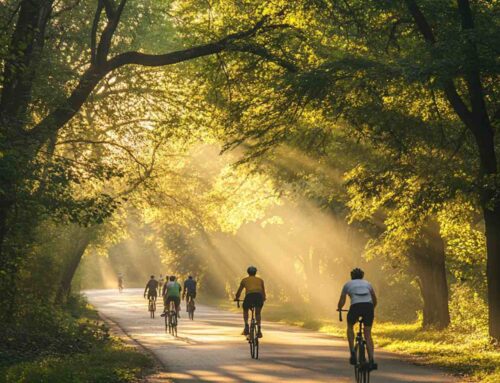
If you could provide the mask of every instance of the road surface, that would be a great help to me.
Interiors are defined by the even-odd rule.
[[[316,332],[275,323],[263,323],[264,338],[261,343],[259,361],[250,358],[248,345],[240,334],[242,329],[241,315],[206,306],[197,305],[194,321],[189,321],[184,311],[179,323],[177,339],[165,333],[163,318],[150,319],[147,310],[147,301],[143,298],[141,289],[126,289],[121,295],[115,290],[90,290],[85,293],[92,304],[103,314],[121,327],[127,334],[153,353],[166,366],[168,377],[176,382],[353,382],[353,368],[348,365],[348,356],[345,341]],[[377,356],[379,370],[372,373],[371,383],[406,383],[410,382],[443,383],[457,381],[438,370],[418,366],[399,360],[397,355],[378,351]],[[162,304],[158,304],[158,308],[162,309]]]

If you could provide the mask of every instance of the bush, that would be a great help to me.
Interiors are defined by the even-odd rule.
[[[63,308],[40,304],[35,304],[21,308],[12,325],[0,327],[0,382],[12,383],[31,382],[69,382],[74,383],[100,382],[119,383],[136,381],[146,367],[152,367],[152,361],[145,355],[110,338],[108,328],[97,320],[97,314],[82,297],[76,296],[69,299],[68,304]]]
[[[488,330],[488,309],[486,301],[472,288],[466,284],[456,284],[451,286],[450,309],[451,323],[451,328],[458,333],[475,334],[479,337],[484,337]]]

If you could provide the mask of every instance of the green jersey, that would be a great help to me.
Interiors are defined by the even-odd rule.
[[[181,287],[179,283],[175,281],[173,282],[171,281],[166,284],[166,296],[169,297],[180,297]]]

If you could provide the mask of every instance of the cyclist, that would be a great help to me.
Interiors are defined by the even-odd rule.
[[[186,303],[186,311],[188,311],[188,304],[190,297],[193,301],[196,297],[196,291],[197,283],[190,274],[188,277],[189,278],[184,281],[184,288],[183,292],[182,299],[185,299]]]
[[[363,279],[364,273],[362,269],[356,268],[351,271],[351,281],[347,282],[343,287],[338,304],[338,309],[341,310],[346,302],[346,296],[349,295],[350,299],[350,306],[347,318],[347,334],[351,356],[350,357],[350,364],[356,365],[356,357],[354,345],[354,326],[361,316],[364,322],[364,334],[366,342],[369,359],[369,368],[373,370],[377,369],[377,365],[374,360],[374,345],[371,333],[374,317],[374,309],[377,304],[377,298],[374,290],[371,284],[367,281]]]
[[[119,273],[118,276],[118,287],[119,291],[123,290],[124,286],[123,288],[123,277],[122,273]]]
[[[159,284],[154,275],[151,275],[149,280],[146,285],[144,292],[144,298],[146,298],[146,292],[147,294],[147,299],[153,298],[156,302],[158,291]]]
[[[162,288],[164,284],[165,280],[162,274],[161,273],[158,280],[159,286],[159,290],[161,293],[162,289]]]
[[[169,282],[164,285],[162,294],[164,299],[164,313],[160,316],[164,317],[171,301],[175,302],[175,306],[178,318],[180,318],[180,294],[182,289],[180,285],[176,280],[176,277],[172,275],[169,278]]]
[[[242,335],[249,335],[249,323],[248,325],[249,311],[250,307],[255,306],[255,312],[258,329],[258,337],[262,339],[261,322],[261,311],[265,301],[266,297],[264,282],[261,278],[257,277],[256,278],[257,268],[251,265],[247,270],[248,276],[242,279],[239,287],[236,293],[235,300],[239,300],[241,294],[244,288],[245,290],[245,297],[243,303],[243,317],[245,326]]]

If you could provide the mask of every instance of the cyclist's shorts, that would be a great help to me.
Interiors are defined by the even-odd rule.
[[[186,294],[186,295],[189,299],[190,296],[193,300],[194,299],[196,298],[196,294],[195,290],[194,292],[189,292],[189,290]]]
[[[180,305],[180,297],[172,296],[167,296],[165,301],[165,305],[168,307],[171,301],[173,301],[177,307],[178,306]]]
[[[357,323],[359,317],[362,317],[365,326],[370,327],[373,325],[374,317],[374,307],[373,303],[365,302],[361,303],[358,303],[351,305],[349,311],[347,315],[347,320],[350,325]]]
[[[152,297],[156,299],[157,297],[157,293],[156,291],[152,292],[148,291],[147,298],[150,299]]]
[[[264,304],[263,299],[263,297],[261,293],[248,293],[250,294],[246,294],[246,295],[243,302],[243,309],[247,310],[251,308],[252,307],[257,307],[262,308]]]

